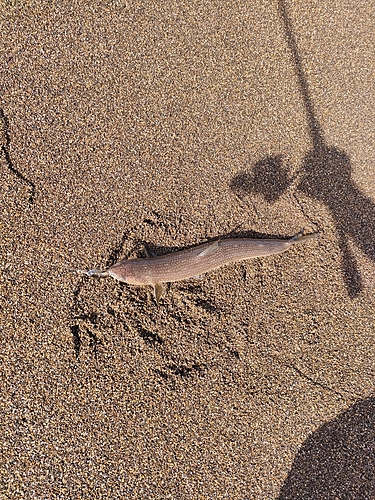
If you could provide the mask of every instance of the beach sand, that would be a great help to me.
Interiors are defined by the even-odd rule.
[[[295,499],[375,499],[374,296],[375,262],[374,30],[373,2],[264,2],[194,1],[118,1],[78,2],[2,1],[1,106],[1,346],[0,350],[1,408],[0,499]],[[180,249],[221,236],[290,237],[303,228],[320,236],[281,255],[231,265],[200,278],[172,284],[157,308],[151,290],[80,275],[74,270],[103,269],[123,258],[144,256],[145,244],[158,254]]]

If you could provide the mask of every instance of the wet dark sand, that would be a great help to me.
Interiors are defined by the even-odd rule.
[[[0,498],[123,499],[220,499],[374,498],[374,337],[375,221],[373,41],[374,23],[371,2],[350,2],[324,7],[318,0],[292,6],[276,2],[98,2],[45,8],[38,2],[5,2],[0,9],[3,23],[1,145],[1,409]],[[290,237],[302,227],[321,236],[282,255],[226,267],[201,279],[173,284],[157,309],[150,289],[126,286],[109,279],[87,279],[71,270],[103,268],[122,258],[140,256],[145,243],[159,253],[193,245],[221,235]]]

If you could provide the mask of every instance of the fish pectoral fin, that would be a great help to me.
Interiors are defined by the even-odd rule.
[[[154,290],[154,295],[157,305],[159,305],[160,301],[160,299],[165,289],[162,283],[157,283],[153,286]]]
[[[206,256],[212,253],[218,249],[220,240],[218,240],[214,242],[204,250],[198,254],[198,257],[201,257]]]

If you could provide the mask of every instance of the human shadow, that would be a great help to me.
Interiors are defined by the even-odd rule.
[[[366,256],[375,262],[375,246],[372,236],[375,226],[375,204],[360,191],[351,178],[352,167],[348,155],[334,146],[327,145],[314,109],[308,86],[291,23],[284,1],[278,0],[280,17],[284,26],[287,41],[293,60],[304,105],[312,148],[305,156],[300,173],[297,179],[290,176],[290,168],[283,164],[282,156],[266,157],[256,163],[251,173],[242,172],[232,180],[231,187],[235,192],[244,194],[255,193],[261,194],[269,202],[273,204],[294,182],[297,190],[322,203],[329,209],[336,227],[339,247],[341,251],[341,266],[349,296],[354,298],[363,290],[363,284],[359,269],[350,244],[350,239]]]
[[[369,500],[375,498],[375,397],[370,397],[355,404],[333,420],[323,425],[316,431],[308,437],[298,452],[291,469],[281,489],[278,500],[331,500],[338,499]]]

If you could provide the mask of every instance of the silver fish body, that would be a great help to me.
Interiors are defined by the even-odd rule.
[[[124,260],[113,265],[105,271],[95,270],[83,272],[90,277],[95,275],[99,277],[110,276],[125,283],[135,285],[150,285],[154,286],[155,299],[158,304],[163,291],[163,283],[179,281],[200,275],[234,262],[281,253],[286,251],[297,243],[316,237],[317,233],[304,235],[302,230],[289,240],[273,239],[254,239],[246,238],[224,239],[206,243],[187,249],[159,256],[137,259]]]
[[[195,276],[203,274],[234,262],[281,253],[289,249],[298,240],[256,239],[241,238],[237,239],[227,239],[206,243],[193,248],[151,258],[125,260],[110,267],[107,271],[108,275],[121,281],[136,285],[155,285],[159,283],[173,282],[188,279]]]

